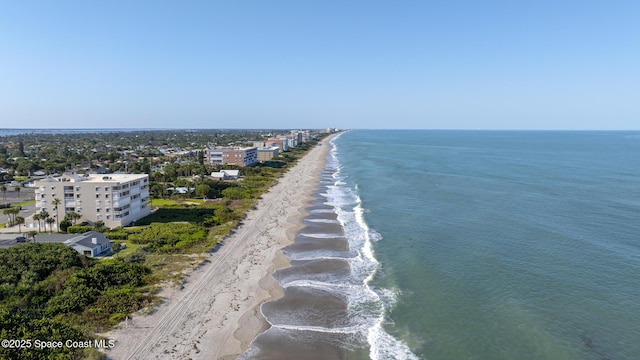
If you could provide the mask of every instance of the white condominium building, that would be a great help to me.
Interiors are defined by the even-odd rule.
[[[127,225],[134,221],[144,217],[150,213],[149,183],[148,174],[86,174],[84,175],[69,175],[55,178],[51,177],[35,182],[36,212],[46,210],[51,217],[59,216],[61,221],[67,212],[75,212],[81,215],[83,219],[91,222],[102,221],[110,228]],[[57,206],[53,203],[56,198],[60,200]]]

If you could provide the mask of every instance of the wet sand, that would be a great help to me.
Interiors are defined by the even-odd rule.
[[[352,286],[362,286],[360,279],[353,277],[349,259],[359,255],[350,248],[350,244],[333,206],[327,202],[327,186],[333,185],[332,171],[324,170],[313,200],[306,209],[307,215],[302,223],[305,225],[295,237],[295,242],[283,249],[283,253],[290,259],[289,266],[277,270],[273,276],[285,289],[283,297],[264,303],[260,311],[272,326],[254,340],[249,349],[240,359],[245,360],[265,359],[284,360],[348,359],[353,360],[368,359],[369,346],[363,335],[361,321],[351,308]]]

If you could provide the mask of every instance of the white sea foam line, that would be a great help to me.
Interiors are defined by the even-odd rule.
[[[292,287],[307,287],[314,288],[331,291],[337,288],[346,289],[356,289],[361,287],[361,285],[344,284],[324,282],[315,280],[294,280],[283,285],[281,285],[285,288]]]
[[[356,252],[356,257],[348,258],[329,256],[316,256],[309,258],[297,258],[296,260],[336,259],[349,261],[354,270],[363,272],[362,275],[366,275],[361,286],[355,285],[357,288],[364,289],[364,293],[356,291],[349,292],[349,304],[351,308],[352,298],[361,298],[357,303],[372,301],[377,302],[381,307],[379,314],[370,314],[376,317],[371,319],[374,323],[366,321],[358,326],[332,329],[328,328],[309,326],[275,325],[275,327],[292,330],[303,330],[334,333],[361,333],[366,332],[367,341],[370,345],[370,356],[372,360],[387,359],[408,359],[412,360],[417,358],[404,343],[392,337],[382,327],[384,316],[384,308],[381,297],[368,285],[374,276],[379,264],[374,254],[371,242],[379,240],[380,235],[371,230],[364,220],[362,202],[357,193],[359,187],[355,185],[355,194],[351,192],[342,179],[341,174],[342,167],[337,158],[338,148],[333,142],[337,137],[331,141],[332,148],[330,153],[337,166],[336,172],[331,175],[336,180],[334,186],[327,186],[327,197],[329,201],[324,204],[333,206],[335,211],[338,215],[338,219],[345,229],[345,235],[351,244],[358,245],[354,248],[363,250]],[[346,228],[352,219],[362,231],[355,231],[351,235]],[[356,204],[350,215],[342,210],[342,206],[346,206],[350,204]],[[363,295],[357,297],[356,292]],[[327,212],[333,212],[327,208]],[[334,284],[330,284],[334,290]]]
[[[300,233],[299,235],[311,238],[329,239],[336,238],[344,238],[344,234],[340,233]]]
[[[278,328],[287,330],[308,331],[328,333],[345,334],[355,334],[361,332],[365,330],[362,325],[357,326],[340,328],[330,328],[315,326],[286,325],[279,324],[274,326],[272,323],[272,326]]]
[[[373,360],[386,359],[417,359],[416,355],[412,353],[406,344],[394,338],[390,335],[381,327],[384,319],[384,307],[382,304],[382,300],[378,294],[371,289],[370,284],[377,270],[379,263],[375,257],[372,245],[372,241],[377,241],[381,238],[380,234],[370,229],[364,218],[364,210],[362,206],[362,201],[358,194],[359,187],[356,183],[355,187],[356,205],[353,210],[355,221],[363,232],[356,235],[354,240],[361,240],[361,247],[364,258],[360,257],[360,250],[356,259],[362,260],[361,262],[368,274],[363,282],[365,291],[371,297],[378,300],[381,304],[380,315],[375,320],[375,324],[367,329],[367,340],[370,345],[370,357]],[[350,234],[346,225],[347,219],[344,219],[344,212],[341,213],[336,201],[330,197],[338,213],[338,218],[343,224],[347,238],[351,241]],[[335,174],[337,179],[336,184],[341,180],[340,171]],[[336,153],[331,155],[337,157],[337,147],[332,143],[336,149]],[[366,261],[371,262],[372,266],[366,266]]]
[[[331,256],[319,255],[321,256],[300,257],[296,257],[288,256],[291,260],[300,261],[322,260],[348,260],[352,258],[347,257]]]
[[[307,219],[308,222],[317,223],[322,223],[335,224],[339,224],[341,223],[337,220],[333,219]]]
[[[332,209],[314,209],[309,212],[313,214],[320,213],[334,213],[334,210]]]

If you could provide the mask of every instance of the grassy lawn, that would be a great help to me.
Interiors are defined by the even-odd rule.
[[[11,207],[24,206],[28,205],[35,204],[35,200],[28,200],[26,201],[25,201],[17,203],[11,205]]]
[[[125,249],[123,249],[117,252],[118,257],[119,256],[125,256],[130,254],[134,254],[140,248],[144,246],[143,244],[135,244],[130,241],[126,240],[113,240],[114,243],[122,243],[126,245]]]

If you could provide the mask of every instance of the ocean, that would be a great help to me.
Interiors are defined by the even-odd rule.
[[[640,132],[445,131],[381,131],[354,130],[341,134],[331,142],[332,149],[302,231],[284,252],[291,260],[291,266],[274,272],[274,277],[286,289],[284,298],[263,304],[261,311],[272,327],[255,339],[243,359],[640,359],[640,160]]]

